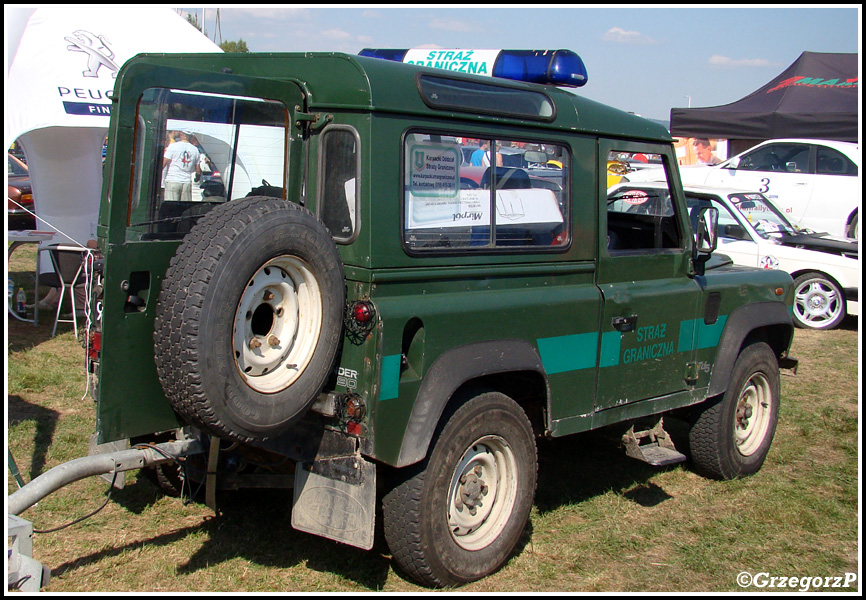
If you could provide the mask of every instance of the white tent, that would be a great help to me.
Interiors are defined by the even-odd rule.
[[[41,8],[5,7],[4,13],[7,39],[7,79],[5,89],[5,141],[7,149],[17,138],[23,148],[29,168],[37,216],[37,229],[59,231],[52,243],[72,241],[82,245],[95,236],[102,181],[102,147],[108,128],[112,93],[117,71],[124,62],[140,52],[222,52],[219,48],[169,8],[100,5],[84,9],[80,4]]]

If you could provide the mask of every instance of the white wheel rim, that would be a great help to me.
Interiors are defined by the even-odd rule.
[[[803,282],[796,290],[794,308],[800,321],[809,326],[820,327],[832,322],[837,318],[843,309],[842,299],[835,288],[823,279],[810,279]]]
[[[750,456],[758,450],[764,441],[771,422],[773,396],[771,386],[766,376],[762,373],[755,373],[746,384],[740,395],[736,410],[734,434],[735,445],[740,454],[744,456]]]
[[[462,548],[470,551],[484,549],[499,536],[510,518],[516,499],[518,486],[517,463],[512,448],[499,436],[488,436],[478,440],[464,454],[454,472],[449,490],[448,503],[448,526],[453,539]]]
[[[235,363],[239,372],[250,387],[261,393],[275,393],[289,387],[305,369],[317,345],[322,325],[323,304],[318,282],[307,264],[297,257],[281,256],[271,260],[260,268],[249,281],[239,301],[235,317],[232,341]]]

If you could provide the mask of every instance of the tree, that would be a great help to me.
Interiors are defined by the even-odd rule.
[[[194,27],[202,33],[202,26],[198,22],[197,15],[188,12],[187,17],[187,21]]]
[[[250,52],[245,41],[242,38],[237,41],[222,41],[219,45],[220,49],[227,53],[248,53]],[[207,36],[203,30],[203,26],[199,24],[197,16],[195,13],[187,13],[186,18],[189,23],[198,30]],[[217,28],[219,28],[219,11],[217,11]]]
[[[237,41],[224,41],[219,44],[219,46],[224,52],[229,53],[246,53],[250,52],[247,46],[247,44],[242,38]]]

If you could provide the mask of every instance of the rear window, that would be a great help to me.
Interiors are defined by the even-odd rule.
[[[147,89],[139,101],[135,137],[133,179],[130,191],[127,236],[129,241],[151,239],[181,239],[199,218],[216,205],[252,194],[285,197],[286,161],[288,142],[288,109],[279,102],[233,96],[157,88]]]

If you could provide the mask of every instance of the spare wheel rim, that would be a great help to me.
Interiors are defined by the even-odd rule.
[[[271,260],[257,270],[244,289],[235,313],[232,348],[237,369],[248,386],[261,393],[276,393],[289,387],[301,374],[311,359],[320,337],[323,314],[323,303],[319,284],[310,267],[298,257],[285,255]]]

